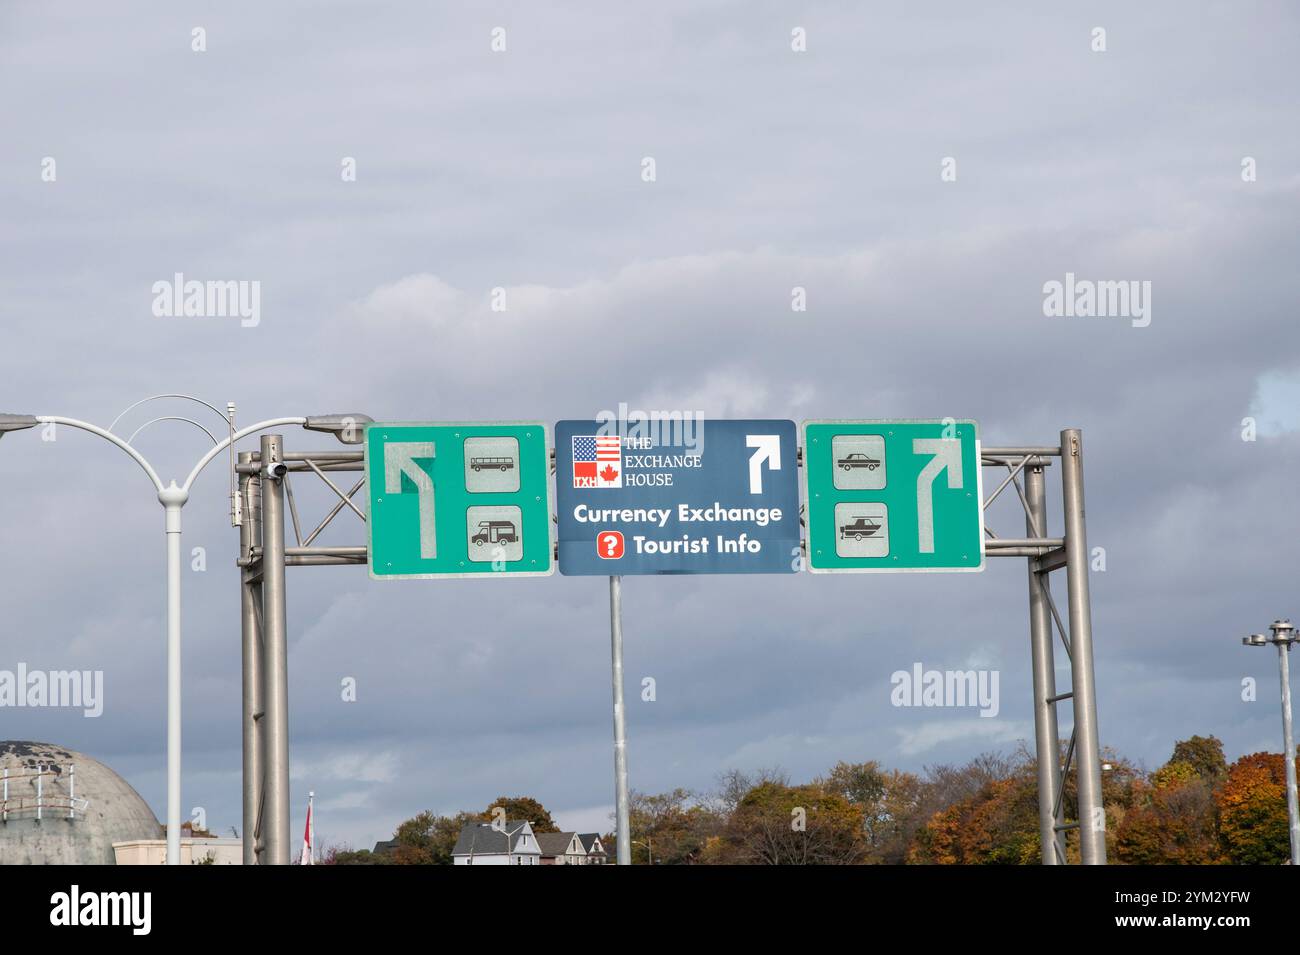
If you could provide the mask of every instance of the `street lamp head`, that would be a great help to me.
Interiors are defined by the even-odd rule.
[[[1275,620],[1270,626],[1270,630],[1272,630],[1276,640],[1285,641],[1293,636],[1295,629],[1288,619]]]
[[[308,416],[303,426],[307,430],[333,434],[342,444],[361,444],[364,440],[365,426],[374,422],[370,416],[362,414],[334,414],[332,415]]]
[[[0,437],[9,432],[29,429],[37,426],[39,422],[35,416],[0,413]]]
[[[1265,645],[1269,642],[1269,638],[1263,634],[1257,633],[1241,639],[1244,646],[1261,646]]]

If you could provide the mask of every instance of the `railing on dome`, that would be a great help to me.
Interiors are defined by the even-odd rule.
[[[37,764],[35,771],[12,774],[6,766],[0,773],[0,822],[7,823],[11,814],[34,813],[37,820],[41,820],[46,809],[65,814],[68,820],[75,819],[77,812],[84,812],[88,806],[88,799],[75,797],[75,764],[68,764],[65,769],[68,785],[68,794],[45,793],[44,778],[64,775],[52,764]],[[28,784],[35,786],[35,796],[21,796],[11,797],[11,783],[21,780],[35,781]]]

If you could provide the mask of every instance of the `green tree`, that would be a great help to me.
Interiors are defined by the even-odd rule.
[[[352,850],[346,847],[332,846],[324,849],[317,864],[324,865],[377,865],[386,864],[383,855],[377,856],[369,850]]]
[[[427,810],[399,824],[394,833],[393,839],[396,843],[389,855],[392,864],[405,865],[428,865],[434,862],[434,840],[433,831],[436,818],[432,812]]]
[[[451,816],[436,815],[430,811],[425,811],[401,823],[396,829],[392,838],[397,844],[388,852],[374,857],[372,864],[362,860],[339,864],[451,865],[453,861],[452,852],[462,829],[467,823],[481,821],[477,814],[461,812]]]
[[[841,761],[834,766],[823,782],[828,791],[837,793],[855,804],[865,807],[874,807],[879,804],[885,793],[886,785],[885,775],[876,761],[853,764]]]
[[[1193,769],[1196,775],[1212,783],[1219,781],[1227,773],[1227,764],[1224,754],[1222,741],[1213,736],[1205,737],[1194,735],[1189,739],[1176,742],[1169,763],[1183,762],[1189,764]]]
[[[792,786],[767,781],[751,789],[740,801],[717,843],[706,848],[709,861],[749,864],[856,864],[866,861],[868,852],[861,807],[821,783]]]
[[[1182,760],[1171,760],[1153,774],[1151,778],[1151,783],[1154,788],[1159,790],[1176,788],[1201,778],[1192,764]]]
[[[491,822],[497,817],[496,809],[504,809],[506,821],[524,821],[531,822],[534,833],[553,833],[561,831],[550,814],[541,803],[532,797],[522,796],[510,797],[502,796],[492,802],[479,816],[480,820]]]

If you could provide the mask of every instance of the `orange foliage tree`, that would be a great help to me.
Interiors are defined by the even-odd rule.
[[[1230,768],[1216,796],[1220,817],[1220,831],[1226,851],[1233,862],[1240,864],[1282,864],[1289,857],[1289,837],[1285,790],[1284,761],[1280,754],[1257,753],[1241,757]]]

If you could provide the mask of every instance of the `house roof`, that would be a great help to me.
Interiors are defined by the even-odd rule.
[[[574,832],[563,832],[561,833],[538,833],[536,838],[543,857],[553,857],[566,854],[575,836]]]
[[[587,853],[590,854],[594,852],[598,854],[604,854],[603,845],[603,841],[598,833],[579,833],[578,837]],[[594,848],[599,843],[601,848]]]
[[[488,854],[505,854],[518,849],[519,838],[525,828],[531,832],[530,824],[525,821],[506,821],[504,832],[493,827],[491,823],[484,822],[467,824],[463,827],[453,850],[453,855]],[[509,839],[509,850],[507,850],[507,835]]]

